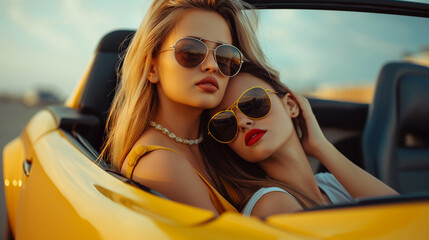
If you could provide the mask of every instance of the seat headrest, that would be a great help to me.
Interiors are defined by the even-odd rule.
[[[103,119],[105,118],[115,93],[115,89],[118,82],[118,70],[121,64],[120,57],[125,52],[134,33],[134,31],[114,31],[104,36],[98,45],[92,65],[90,69],[84,89],[81,96],[80,109],[83,113],[87,113],[94,114]]]
[[[122,53],[125,51],[129,44],[135,32],[136,31],[126,30],[118,30],[109,33],[104,36],[100,41],[98,46],[96,50],[96,53],[103,52]]]
[[[418,136],[429,136],[429,73],[424,74],[422,73],[416,72],[414,73],[403,76],[398,86],[398,100],[399,110],[398,108],[399,126],[400,130]]]
[[[385,134],[391,135],[394,139],[403,134],[410,133],[420,135],[427,134],[429,130],[429,68],[411,63],[399,62],[386,64],[381,70],[374,95],[373,103],[369,109],[368,120],[366,128],[371,128],[375,131],[380,132],[380,135]]]

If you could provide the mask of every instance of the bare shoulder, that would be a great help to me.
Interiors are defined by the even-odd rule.
[[[215,209],[211,201],[210,196],[204,183],[198,175],[188,160],[182,155],[174,151],[159,149],[146,154],[140,158],[135,168],[132,179],[146,186],[158,191],[170,199],[187,204],[215,211]]]
[[[252,212],[252,216],[253,215],[263,218],[267,217],[271,215],[283,213],[289,213],[301,210],[303,209],[297,201],[297,200],[288,194],[281,192],[275,192],[270,192],[261,197],[256,204]]]
[[[134,170],[133,179],[137,181],[142,178],[144,179],[151,178],[155,180],[165,178],[165,179],[177,177],[183,177],[188,176],[183,174],[196,175],[195,171],[192,166],[186,158],[182,155],[176,152],[171,151],[163,149],[159,149],[146,154],[140,158]]]

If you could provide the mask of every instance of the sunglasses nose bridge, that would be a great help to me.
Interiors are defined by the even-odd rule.
[[[206,55],[204,59],[201,64],[202,70],[205,71],[210,71],[215,73],[220,70],[216,59],[215,53],[216,49],[209,49],[206,44]],[[209,53],[212,52],[212,54]]]
[[[239,131],[243,131],[252,126],[253,126],[254,122],[254,120],[250,118],[239,110],[238,107],[234,106],[235,110],[235,111],[231,109],[231,111],[234,111],[237,123],[237,128],[238,126]]]

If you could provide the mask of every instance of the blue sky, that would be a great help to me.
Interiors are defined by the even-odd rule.
[[[282,78],[287,84],[295,88],[305,88],[311,85],[322,84],[373,83],[382,64],[387,61],[400,60],[405,52],[415,53],[425,46],[429,46],[429,28],[428,20],[395,16],[355,13],[345,13],[329,11],[318,12],[308,11],[277,11],[261,13],[259,31],[262,46],[274,66],[280,70]],[[98,42],[104,34],[116,29],[136,29],[152,0],[130,0],[126,1],[100,0],[85,1],[81,0],[0,0],[0,28],[2,32],[0,36],[0,70],[1,74],[0,93],[22,93],[30,89],[39,87],[51,89],[64,98],[69,94],[76,85],[90,62]]]
[[[78,0],[0,0],[0,27],[2,31],[0,39],[0,50],[3,54],[0,58],[0,70],[2,74],[0,82],[0,92],[22,93],[34,87],[50,88],[64,97],[68,95],[80,79],[91,59],[98,42],[103,35],[112,30],[121,28],[132,29],[137,28],[151,1],[145,0],[127,0],[127,5],[122,1],[112,1],[94,0],[90,1]]]
[[[374,83],[383,64],[389,61],[395,61],[402,60],[405,54],[415,54],[422,51],[422,47],[429,47],[429,19],[391,15],[349,12],[302,10],[280,10],[260,15],[260,39],[267,55],[281,73],[282,80],[294,88],[306,88],[311,84],[313,88],[324,84],[341,85],[366,85]]]

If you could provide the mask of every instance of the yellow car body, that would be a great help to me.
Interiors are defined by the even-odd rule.
[[[409,197],[399,197],[365,200],[354,203],[288,214],[277,215],[262,219],[254,217],[245,217],[237,213],[225,213],[216,217],[209,211],[168,200],[131,185],[111,175],[88,158],[86,151],[78,147],[74,136],[69,132],[61,128],[61,123],[53,112],[53,107],[39,112],[28,123],[20,136],[8,144],[3,151],[3,166],[6,202],[11,233],[17,239],[203,239],[427,239],[429,235],[429,195],[416,195]],[[80,97],[84,88],[88,73],[86,73],[74,92],[65,104],[65,110],[70,110],[70,116],[78,112]]]

